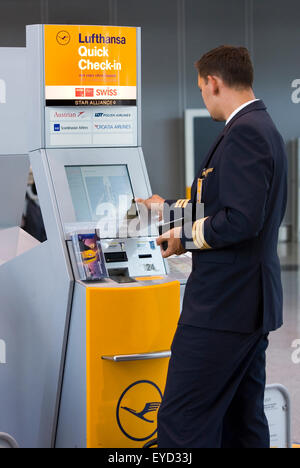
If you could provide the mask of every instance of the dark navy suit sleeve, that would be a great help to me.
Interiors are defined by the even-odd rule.
[[[203,237],[210,248],[214,249],[229,246],[256,237],[262,229],[264,223],[266,206],[269,190],[273,175],[274,166],[270,148],[263,136],[252,126],[245,124],[239,124],[232,128],[225,144],[219,168],[219,186],[217,190],[222,209],[212,216],[208,216],[203,225]]]

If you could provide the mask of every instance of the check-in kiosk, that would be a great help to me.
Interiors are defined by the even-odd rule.
[[[141,224],[139,210],[133,201],[135,197],[147,198],[152,194],[141,146],[141,70],[140,29],[119,27],[38,25],[27,27],[28,84],[28,119],[30,139],[30,161],[34,174],[47,236],[46,243],[36,245],[19,257],[1,275],[1,301],[6,301],[16,334],[15,342],[8,352],[8,365],[16,375],[7,382],[15,392],[6,395],[7,401],[15,403],[15,414],[8,415],[14,423],[12,433],[21,447],[142,447],[156,436],[158,412],[165,384],[171,344],[180,312],[180,297],[187,275],[171,273],[156,244],[157,231]],[[104,266],[109,276],[98,281],[83,281],[73,241],[78,233],[95,232],[96,228],[100,238]],[[109,220],[133,220],[138,232],[132,235],[121,223],[113,233],[105,231],[103,206],[110,207]]]

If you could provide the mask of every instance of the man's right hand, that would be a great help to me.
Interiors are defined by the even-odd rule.
[[[149,198],[145,200],[145,199],[138,198],[137,197],[135,201],[140,204],[143,204],[150,211],[158,215],[159,220],[162,220],[163,214],[163,210],[165,199],[156,194]]]

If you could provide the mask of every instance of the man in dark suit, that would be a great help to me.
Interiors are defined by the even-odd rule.
[[[205,216],[171,230],[158,239],[158,245],[168,242],[168,250],[162,250],[165,258],[175,254],[179,255],[187,250],[193,253],[193,269],[187,284],[182,313],[173,343],[165,393],[158,417],[159,448],[268,448],[270,444],[269,430],[264,411],[265,370],[268,333],[282,326],[282,293],[280,265],[277,253],[278,233],[285,212],[287,193],[287,162],[284,143],[262,101],[255,98],[253,91],[253,69],[247,48],[222,46],[204,55],[197,64],[199,83],[205,104],[213,119],[226,122],[225,128],[209,152],[192,186],[191,200],[179,200],[174,204],[184,212],[186,207],[204,203]],[[161,210],[164,203],[173,204],[156,195],[148,200],[140,200],[149,208]]]

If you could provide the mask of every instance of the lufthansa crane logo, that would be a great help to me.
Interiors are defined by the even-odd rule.
[[[136,410],[122,406],[121,409],[123,409],[127,411],[135,416],[140,419],[149,423],[154,423],[154,420],[150,420],[145,417],[145,415],[151,412],[155,412],[158,411],[159,408],[161,403],[159,402],[153,402],[151,403],[146,403],[145,407],[144,408],[141,412],[137,412]]]
[[[61,31],[57,33],[56,39],[58,43],[59,44],[64,46],[69,44],[71,39],[71,38],[70,34],[66,31]]]
[[[162,400],[162,393],[158,386],[153,382],[145,380],[141,380],[134,383],[125,389],[120,398],[117,407],[117,420],[119,428],[127,438],[136,441],[146,441],[155,435],[157,431],[157,416]]]

